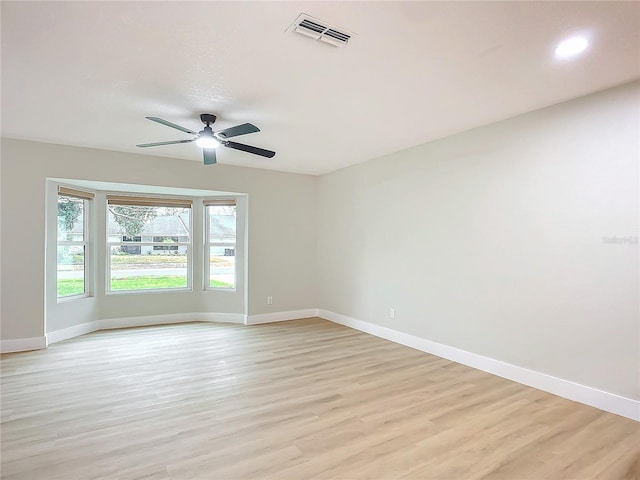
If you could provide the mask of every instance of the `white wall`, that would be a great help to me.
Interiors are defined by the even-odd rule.
[[[605,242],[603,237],[638,238],[639,86],[637,82],[440,140],[323,176],[318,180],[320,308],[629,398],[640,399],[640,345],[638,244]],[[396,320],[388,318],[391,307],[396,308]]]
[[[317,305],[316,292],[316,177],[263,170],[219,165],[208,168],[197,162],[15,140],[3,139],[1,147],[2,163],[1,193],[2,239],[2,287],[1,340],[40,337],[44,334],[45,238],[46,178],[64,178],[246,193],[249,201],[248,268],[248,311],[249,315],[313,308]],[[99,306],[91,299],[61,306],[51,328],[64,328],[93,319],[193,312],[242,311],[244,302],[224,298],[232,294],[225,292],[210,292],[201,296],[195,293],[189,294],[176,293],[114,296],[101,299]],[[267,294],[274,297],[274,305],[266,305]]]

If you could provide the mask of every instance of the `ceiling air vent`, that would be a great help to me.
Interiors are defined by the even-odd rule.
[[[301,14],[293,23],[288,30],[334,46],[340,47],[347,44],[354,34],[343,29],[305,14]]]

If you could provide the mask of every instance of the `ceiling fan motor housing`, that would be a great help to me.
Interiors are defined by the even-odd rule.
[[[217,117],[215,115],[211,114],[201,114],[200,117],[201,121],[208,126],[211,124],[215,123]]]

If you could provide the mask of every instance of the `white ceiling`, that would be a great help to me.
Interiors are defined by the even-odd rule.
[[[217,159],[222,163],[313,174],[320,174],[452,134],[640,78],[640,2],[257,2],[2,2],[2,136],[201,161],[201,151],[193,144],[138,149],[134,144],[188,138],[186,134],[146,120],[144,116],[157,116],[200,131],[199,113],[218,114],[214,130],[246,122],[254,123],[263,131],[233,140],[278,151],[273,160],[221,148]],[[285,31],[302,12],[357,33],[347,47],[337,48]],[[576,32],[590,36],[591,48],[585,55],[564,63],[553,58],[553,48],[559,41]]]

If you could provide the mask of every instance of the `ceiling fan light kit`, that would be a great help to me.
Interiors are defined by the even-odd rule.
[[[199,147],[209,149],[214,149],[218,147],[220,143],[215,137],[210,127],[206,127],[199,135],[195,142]]]
[[[205,126],[200,132],[196,132],[181,126],[157,117],[145,117],[148,119],[155,122],[181,131],[193,135],[192,139],[150,143],[136,145],[141,148],[194,142],[203,149],[204,165],[211,165],[217,163],[216,154],[216,148],[221,145],[226,147],[269,158],[274,156],[276,152],[252,146],[238,143],[227,140],[228,138],[251,133],[260,132],[259,128],[252,124],[246,123],[215,132],[210,125],[215,123],[217,117],[212,114],[201,114],[200,117]]]

